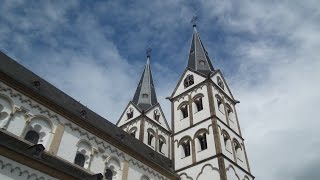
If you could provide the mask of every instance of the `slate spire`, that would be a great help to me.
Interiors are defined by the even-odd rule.
[[[135,93],[133,98],[132,102],[136,105],[142,110],[146,110],[158,103],[157,100],[154,86],[153,81],[150,65],[150,55],[151,49],[150,49],[148,50],[147,51],[147,61],[144,67],[144,69],[142,75]]]
[[[190,50],[189,54],[188,65],[187,67],[199,72],[205,74],[205,75],[214,71],[214,69],[210,60],[208,54],[203,45],[198,32],[197,31],[195,22],[193,22],[193,30],[192,41]]]

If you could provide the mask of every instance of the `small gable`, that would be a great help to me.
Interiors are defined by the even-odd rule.
[[[232,94],[222,74],[219,69],[217,72],[212,75],[211,80],[224,92],[232,99],[234,99]]]
[[[125,109],[125,110],[122,114],[118,122],[117,121],[117,126],[119,127],[123,125],[132,120],[141,115],[141,113],[137,108],[132,102],[129,102],[129,103]]]
[[[159,104],[155,106],[149,110],[146,114],[147,118],[148,117],[161,126],[167,130],[170,131],[170,128],[165,117],[161,108]]]
[[[198,84],[204,81],[206,79],[203,76],[188,69],[187,69],[182,76],[177,85],[171,97],[172,98],[173,98],[178,95],[179,95],[187,90],[188,90]]]

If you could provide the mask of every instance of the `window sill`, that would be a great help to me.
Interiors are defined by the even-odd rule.
[[[188,117],[184,118],[179,120],[182,121],[186,119],[188,119]]]
[[[197,151],[197,153],[199,153],[207,150],[209,148]]]
[[[185,159],[189,157],[191,157],[191,155],[183,157],[180,159]]]

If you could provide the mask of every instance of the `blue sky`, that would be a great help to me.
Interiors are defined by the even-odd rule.
[[[301,179],[316,180],[319,176],[320,156],[318,152],[320,147],[319,132],[316,127],[320,125],[317,117],[320,87],[319,83],[320,71],[319,51],[320,47],[320,2],[315,0],[268,1],[204,0],[195,1],[173,0],[151,1],[136,0],[122,1],[77,1],[73,0],[39,1],[4,0],[0,2],[0,50],[101,115],[115,123],[133,95],[145,62],[145,48],[152,46],[152,69],[158,98],[170,122],[169,103],[165,98],[171,94],[181,74],[186,66],[192,31],[190,20],[195,14],[199,17],[198,30],[215,68],[222,70],[235,97],[242,102],[237,107],[242,132],[245,139],[252,172],[258,179],[265,180]]]

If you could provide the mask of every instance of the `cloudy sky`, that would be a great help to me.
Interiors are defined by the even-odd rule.
[[[241,101],[237,108],[240,122],[247,149],[252,172],[258,180],[318,180],[320,176],[320,142],[319,119],[316,114],[320,99],[320,58],[320,0],[262,1],[245,0],[241,1],[217,0],[204,1],[172,0],[150,1],[145,0],[91,1],[60,0],[52,1],[41,1],[1,0],[0,5],[0,50],[104,117],[115,123],[133,95],[145,62],[145,48],[152,46],[152,68],[158,98],[170,121],[169,102],[164,98],[171,94],[181,74],[186,66],[192,31],[190,20],[195,14],[199,17],[198,30],[215,68],[223,72],[236,99]]]

